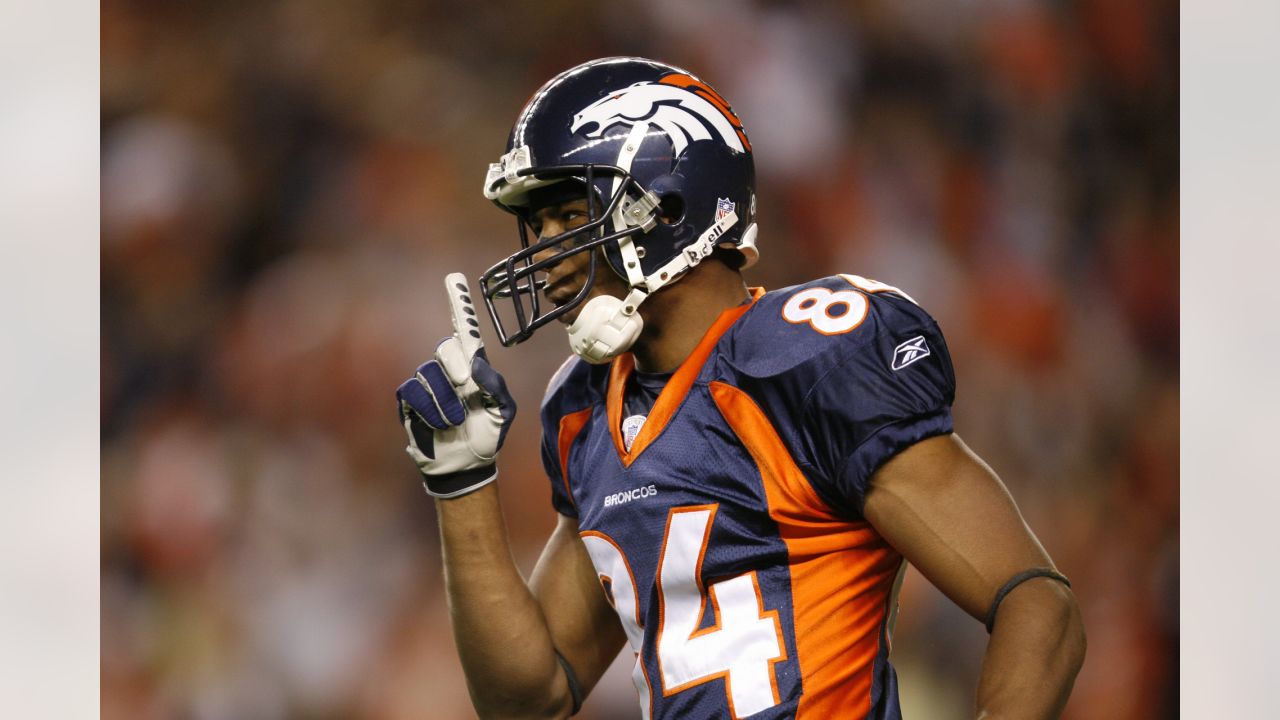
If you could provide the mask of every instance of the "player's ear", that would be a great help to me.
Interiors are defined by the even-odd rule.
[[[661,196],[659,203],[658,214],[659,221],[667,225],[677,224],[683,221],[685,214],[685,203],[683,198],[679,193],[672,192]]]

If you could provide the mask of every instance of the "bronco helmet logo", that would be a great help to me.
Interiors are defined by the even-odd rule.
[[[546,83],[528,99],[508,137],[505,153],[486,170],[484,196],[516,216],[521,247],[481,275],[482,295],[504,346],[526,340],[535,330],[580,309],[569,328],[570,346],[589,362],[600,362],[625,351],[641,328],[639,309],[645,298],[686,276],[688,271],[723,248],[721,256],[730,266],[747,267],[757,259],[752,148],[740,119],[721,95],[684,69],[644,58],[610,56],[569,68]],[[577,253],[588,257],[589,278],[575,296],[547,303],[542,292],[550,268]],[[586,222],[555,236],[530,235],[529,219],[539,208],[586,199]],[[591,293],[597,260],[628,285],[628,293],[613,308],[603,305],[604,297]]]
[[[589,138],[599,138],[605,130],[616,125],[631,126],[640,121],[646,121],[658,127],[670,137],[675,155],[680,155],[690,142],[713,139],[713,132],[728,146],[738,152],[750,151],[751,147],[743,130],[741,122],[721,96],[707,85],[689,75],[673,74],[664,77],[657,82],[640,82],[601,98],[576,114],[570,128],[571,135],[594,123],[594,128],[584,134]]]

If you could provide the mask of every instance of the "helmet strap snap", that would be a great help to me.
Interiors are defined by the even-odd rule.
[[[572,351],[590,364],[602,364],[627,351],[635,342],[643,328],[643,320],[638,311],[639,306],[648,295],[641,288],[633,288],[624,299],[606,295],[596,297],[587,302],[567,331]]]
[[[758,228],[757,223],[751,223],[743,232],[741,238],[736,245],[725,244],[724,247],[735,249],[743,256],[744,260],[740,269],[745,269],[754,265],[759,260],[759,251],[756,244],[756,239]]]

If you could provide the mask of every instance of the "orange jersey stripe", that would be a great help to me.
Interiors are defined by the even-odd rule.
[[[902,558],[867,522],[851,522],[837,516],[818,496],[791,457],[774,428],[759,406],[741,389],[714,381],[709,390],[721,413],[751,455],[760,472],[771,514],[788,549],[796,647],[804,694],[799,703],[797,718],[863,717],[869,712],[875,659],[880,648],[879,639],[889,599]]]
[[[734,128],[745,149],[749,152],[753,149],[743,129],[741,121],[732,110],[726,100],[717,92],[707,84],[690,76],[682,74],[673,74],[663,78],[658,82],[687,89],[710,102],[721,112]]]
[[[589,407],[562,417],[559,425],[558,442],[558,454],[562,475],[561,475],[565,490],[570,502],[576,507],[567,470],[569,451],[574,441],[590,419],[593,409]]]
[[[624,444],[621,432],[622,415],[624,408],[624,393],[627,380],[634,368],[634,356],[630,353],[626,353],[614,359],[611,364],[606,400],[607,419],[615,448],[624,465],[629,465],[630,458]],[[640,435],[645,435],[643,427],[633,442],[633,449],[638,455]]]

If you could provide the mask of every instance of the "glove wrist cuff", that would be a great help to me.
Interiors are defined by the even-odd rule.
[[[423,475],[424,488],[429,495],[439,499],[449,499],[459,497],[479,489],[495,480],[497,476],[496,465],[487,465],[482,467],[441,475]]]

